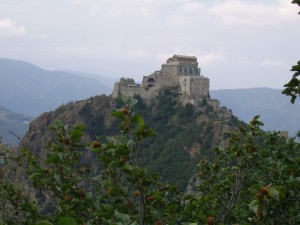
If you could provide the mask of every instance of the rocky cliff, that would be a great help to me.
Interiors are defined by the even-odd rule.
[[[164,90],[160,94],[150,105],[144,103],[142,99],[137,96],[138,100],[135,111],[143,116],[148,126],[156,131],[159,136],[146,140],[143,144],[143,149],[141,163],[152,171],[159,172],[165,181],[178,185],[184,190],[188,180],[195,172],[197,164],[202,157],[213,157],[210,150],[212,146],[224,144],[224,135],[228,130],[233,129],[239,122],[234,116],[229,113],[225,107],[223,107],[217,111],[207,104],[197,108],[190,104],[183,105],[178,101],[179,97],[177,93],[170,90]],[[82,141],[86,144],[100,135],[116,135],[118,132],[118,121],[111,116],[112,110],[116,107],[120,107],[120,101],[109,96],[102,95],[61,106],[54,111],[45,113],[38,117],[30,124],[29,131],[25,136],[22,143],[27,146],[42,158],[46,157],[47,151],[44,146],[48,142],[53,140],[51,132],[47,127],[55,120],[60,120],[65,124],[69,126],[77,124],[84,124],[87,126],[85,136]],[[93,164],[94,158],[90,153],[86,153],[84,162]],[[96,170],[98,167],[92,167]]]

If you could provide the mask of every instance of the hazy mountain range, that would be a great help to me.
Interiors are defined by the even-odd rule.
[[[290,104],[290,98],[282,94],[280,89],[262,88],[248,88],[250,89],[215,90],[211,91],[211,97],[219,100],[222,103],[220,104],[232,109],[234,115],[238,116],[239,119],[243,120],[248,123],[255,115],[260,115],[262,120],[265,125],[262,129],[269,130],[284,130],[289,131],[290,136],[291,134],[293,137],[300,128],[300,102],[296,100],[295,104]]]
[[[88,98],[92,96],[111,93],[114,81],[118,78],[109,78],[94,74],[88,74],[79,72],[59,71],[48,71],[26,62],[17,60],[7,59],[0,58],[0,104],[1,108],[0,121],[0,133],[7,142],[11,144],[11,139],[7,140],[7,135],[12,136],[7,132],[10,130],[21,136],[27,131],[28,124],[22,122],[28,118],[35,117],[39,115],[43,112],[54,110],[60,105],[70,102]],[[297,100],[295,106],[289,102],[289,98],[281,94],[281,90],[277,89],[263,88],[252,88],[248,89],[218,90],[211,90],[211,97],[219,99],[222,105],[232,109],[234,115],[248,123],[254,115],[261,115],[261,119],[265,124],[264,129],[269,130],[288,130],[290,135],[294,135],[300,127],[298,121],[300,121],[300,105]]]
[[[48,71],[26,62],[15,60],[0,58],[0,105],[7,108],[12,111],[16,112],[20,112],[26,115],[37,116],[43,112],[56,109],[60,105],[71,101],[84,99],[98,94],[109,93],[111,89],[97,80],[93,78],[89,78],[70,73],[71,72]]]

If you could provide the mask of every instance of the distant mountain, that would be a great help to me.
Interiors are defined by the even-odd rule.
[[[210,92],[212,98],[218,98],[222,105],[232,109],[233,113],[240,119],[248,122],[256,115],[260,115],[262,120],[266,126],[262,127],[266,130],[288,130],[290,135],[294,136],[300,128],[300,102],[296,101],[294,105],[290,103],[290,98],[286,96],[281,94],[282,90],[278,89],[262,88],[252,88],[248,89],[238,89],[218,90],[214,90]]]
[[[74,71],[64,71],[66,72],[70,72],[70,73],[79,75],[84,77],[93,78],[97,80],[109,88],[109,94],[112,93],[115,82],[119,81],[120,79],[120,77],[110,77],[104,76],[100,74],[82,73],[84,72]]]
[[[33,118],[28,116],[25,116],[21,114],[12,112],[5,108],[1,106],[0,107],[0,136],[2,139],[1,141],[11,145],[15,146],[19,143],[18,137],[22,138],[24,134],[28,131],[29,124]]]
[[[36,116],[47,111],[53,110],[60,105],[71,101],[84,99],[96,95],[105,93],[107,94],[111,92],[110,88],[109,88],[95,79],[81,76],[67,72],[48,71],[26,62],[22,61],[0,58],[0,105],[1,105],[15,112],[20,112],[27,115]]]

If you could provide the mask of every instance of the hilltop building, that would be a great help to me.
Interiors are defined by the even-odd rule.
[[[204,101],[211,105],[215,110],[219,109],[220,105],[219,101],[215,99],[211,99],[209,95],[209,78],[203,76],[199,67],[198,66],[197,58],[194,56],[175,55],[168,59],[165,64],[162,64],[161,69],[162,70],[156,71],[148,76],[144,76],[141,84],[136,84],[134,80],[130,78],[123,78],[118,82],[115,83],[112,95],[115,98],[121,95],[131,96],[138,95],[147,102],[149,102],[158,94],[161,89],[171,87],[178,87],[178,90],[181,94],[181,99],[183,103],[190,103],[196,106],[200,105]]]

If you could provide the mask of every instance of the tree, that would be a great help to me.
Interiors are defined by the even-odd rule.
[[[288,96],[291,96],[291,103],[295,104],[294,103],[298,95],[299,97],[300,93],[300,81],[298,77],[299,77],[300,73],[300,61],[298,61],[296,65],[292,66],[291,72],[292,70],[294,73],[291,80],[286,84],[284,85],[285,89],[281,92],[284,94]],[[292,3],[297,5],[300,6],[300,0],[293,0]],[[300,12],[299,13],[300,15]]]
[[[256,116],[247,128],[240,127],[238,131],[229,133],[228,144],[224,147],[217,147],[214,149],[215,157],[214,161],[208,160],[202,160],[199,165],[199,170],[196,176],[198,180],[197,195],[190,196],[189,203],[185,209],[185,217],[191,221],[195,221],[208,224],[300,224],[300,216],[298,212],[300,201],[299,173],[300,159],[300,145],[292,139],[287,139],[281,136],[279,132],[274,132],[266,134],[259,129],[261,123]]]

